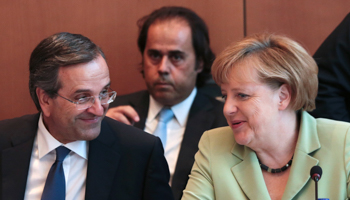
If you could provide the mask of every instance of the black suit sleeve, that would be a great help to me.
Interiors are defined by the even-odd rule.
[[[168,165],[165,159],[162,144],[158,137],[155,143],[153,150],[150,156],[149,161],[145,183],[144,198],[142,199],[149,200],[172,200],[173,198],[172,192],[168,184],[169,177],[170,177],[168,169]]]
[[[316,109],[311,114],[315,117],[321,117],[350,122],[350,13],[345,18],[327,38],[315,53],[314,58],[317,63],[319,68],[319,72],[318,76],[319,80],[319,84],[318,95],[316,99]]]

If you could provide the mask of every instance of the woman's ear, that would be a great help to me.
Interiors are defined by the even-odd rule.
[[[289,85],[285,84],[283,84],[283,86],[282,84],[278,90],[279,94],[279,110],[284,110],[289,106],[291,99],[291,89]]]
[[[36,89],[36,94],[38,98],[39,103],[42,111],[42,114],[47,117],[51,116],[50,115],[50,111],[51,111],[50,107],[52,102],[51,103],[51,99],[47,93],[42,89],[38,87]]]

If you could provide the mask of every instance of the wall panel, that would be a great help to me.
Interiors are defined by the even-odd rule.
[[[291,37],[301,43],[305,46],[312,55],[324,40],[340,22],[350,10],[350,0],[316,0],[318,1],[310,0],[292,0],[294,1],[282,0],[278,1],[274,0],[246,0],[246,15],[247,35],[259,32],[270,32],[283,34]]]
[[[66,31],[74,33],[80,33],[90,38],[103,49],[106,55],[110,69],[112,84],[112,88],[120,94],[130,93],[145,88],[144,83],[138,69],[141,58],[137,50],[136,39],[138,31],[136,24],[137,19],[164,5],[177,5],[189,7],[203,17],[209,26],[213,50],[217,53],[231,42],[243,37],[243,1],[211,0],[204,0],[200,1],[192,0],[101,0],[97,1],[89,0],[64,0],[54,1],[32,0],[1,0],[0,5],[0,44],[0,89],[1,93],[0,120],[37,112],[28,92],[28,65],[30,53],[39,42],[46,37],[57,32]]]

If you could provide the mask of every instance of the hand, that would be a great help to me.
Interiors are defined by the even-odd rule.
[[[124,105],[126,106],[119,106],[111,108],[107,111],[106,116],[107,116],[125,124],[132,125],[140,120],[139,117],[138,113],[136,112],[134,108],[129,105]]]

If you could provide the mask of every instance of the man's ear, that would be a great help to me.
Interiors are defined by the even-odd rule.
[[[143,80],[145,78],[144,67],[144,59],[142,56],[142,61],[139,69],[141,74],[142,74]]]
[[[46,92],[42,89],[38,87],[36,89],[36,94],[38,98],[39,103],[42,110],[43,115],[49,118],[51,109],[50,108],[52,103],[51,99],[52,100]]]
[[[198,61],[197,59],[195,71],[198,73],[202,72],[204,65],[203,59],[199,59]]]
[[[289,85],[285,84],[283,84],[283,86],[282,84],[278,90],[279,94],[279,110],[284,110],[289,106],[291,99],[291,89]]]

